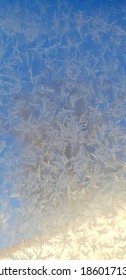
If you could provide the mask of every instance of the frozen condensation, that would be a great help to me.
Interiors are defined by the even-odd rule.
[[[22,241],[26,242],[32,242],[36,236],[39,248],[36,252],[17,254],[11,255],[12,258],[31,258],[92,259],[126,259],[126,229],[125,225],[126,209],[126,46],[126,1],[79,1],[41,0],[33,1],[27,0],[25,1],[1,1],[0,16],[0,26],[1,30],[0,39],[0,241],[1,259],[4,255],[3,250],[11,250],[16,245],[18,249]],[[52,241],[52,247],[48,248],[45,255],[39,254],[40,246],[47,246],[45,238]],[[58,245],[61,245],[61,251],[57,252]],[[56,239],[56,247],[52,238]]]

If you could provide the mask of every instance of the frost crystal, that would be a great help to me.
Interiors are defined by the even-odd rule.
[[[27,256],[14,253],[13,258],[34,258],[99,259],[125,259],[126,256],[124,252],[126,235],[124,220],[126,209],[125,205],[126,193],[126,47],[125,12],[126,6],[119,3],[121,1],[89,1],[90,5],[86,2],[76,1],[71,2],[54,0],[52,4],[50,0],[29,1],[10,1],[1,1],[0,16],[1,35],[0,40],[0,190],[0,243],[1,257],[3,250],[19,244],[23,241],[33,240],[37,236],[37,242],[32,251],[27,252]],[[45,237],[52,242],[52,249],[45,243]],[[45,246],[46,254],[42,255],[40,246]],[[55,254],[51,253],[54,249]],[[56,250],[60,247],[60,251]]]

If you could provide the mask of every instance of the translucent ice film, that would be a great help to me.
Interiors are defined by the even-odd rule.
[[[63,1],[59,0],[0,0],[0,7],[0,258],[17,259],[126,259],[126,1],[114,0],[84,0]]]

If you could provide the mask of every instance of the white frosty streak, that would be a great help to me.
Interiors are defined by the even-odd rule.
[[[85,203],[87,203],[87,213],[85,204],[85,213],[81,213],[80,220],[74,221],[70,226],[64,233],[60,233],[52,237],[46,237],[45,239],[41,239],[41,237],[37,237],[29,241],[25,242],[7,250],[3,251],[0,256],[0,259],[31,259],[29,260],[40,259],[46,260],[53,259],[82,259],[100,259],[126,259],[126,230],[125,219],[126,215],[125,194],[123,198],[121,194],[117,193],[110,194],[110,192],[101,196],[96,194],[92,203],[91,193],[87,193],[87,198]],[[99,203],[104,207],[102,208],[98,207]],[[106,204],[106,212],[104,212],[105,208]],[[89,207],[89,201],[91,206]]]

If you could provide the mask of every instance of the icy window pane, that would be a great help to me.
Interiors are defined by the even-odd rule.
[[[126,259],[125,249],[126,231],[125,225],[126,203],[126,46],[126,3],[118,0],[108,1],[92,0],[80,1],[41,0],[37,1],[25,0],[21,1],[9,0],[0,2],[0,24],[1,28],[0,43],[0,258],[25,259],[51,259]],[[21,250],[21,245],[24,240],[25,244]]]

